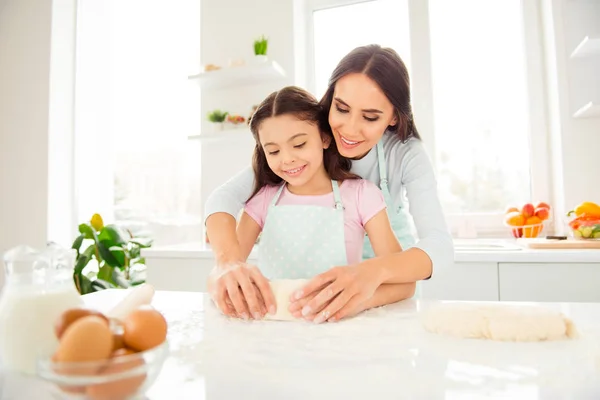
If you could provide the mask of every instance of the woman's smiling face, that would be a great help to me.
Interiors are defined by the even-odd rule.
[[[329,121],[338,150],[346,158],[360,158],[369,152],[378,142],[387,128],[398,123],[393,106],[381,89],[375,82],[364,74],[352,73],[341,78],[335,85],[331,107],[329,111]]]

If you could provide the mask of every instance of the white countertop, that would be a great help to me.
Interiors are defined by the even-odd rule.
[[[518,263],[522,262],[551,263],[600,263],[600,250],[592,249],[578,249],[574,250],[552,249],[539,250],[526,248],[516,245],[514,240],[500,239],[496,240],[482,239],[456,239],[455,244],[455,262],[509,262]],[[210,245],[205,243],[187,243],[178,245],[154,247],[142,250],[142,256],[149,258],[177,258],[208,259],[213,257]],[[504,247],[474,250],[474,247],[501,243]],[[257,259],[257,248],[255,247],[248,259]]]
[[[147,394],[147,400],[168,399],[362,399],[371,398],[379,400],[409,398],[444,399],[496,398],[511,399],[583,399],[600,398],[600,304],[578,303],[543,303],[539,305],[559,310],[572,319],[582,336],[575,340],[533,343],[507,343],[467,339],[451,339],[425,332],[418,321],[419,313],[435,302],[411,300],[366,312],[355,318],[335,323],[317,325],[306,322],[287,322],[231,320],[219,314],[202,293],[158,291],[154,299],[154,306],[164,313],[169,323],[171,354],[155,384]],[[36,381],[19,379],[0,375],[0,399],[50,399],[47,386]],[[88,304],[103,310],[111,307],[126,291],[111,290],[84,296]]]

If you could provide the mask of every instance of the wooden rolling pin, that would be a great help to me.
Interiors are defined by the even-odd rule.
[[[154,287],[151,285],[146,283],[135,287],[128,294],[107,313],[107,317],[117,319],[123,321],[129,313],[141,306],[151,304],[155,291]]]

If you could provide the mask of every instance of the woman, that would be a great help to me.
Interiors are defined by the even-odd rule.
[[[329,123],[340,154],[352,160],[352,172],[379,185],[384,195],[392,227],[405,251],[374,258],[367,237],[364,244],[364,260],[360,263],[342,268],[336,267],[315,277],[302,289],[293,295],[290,310],[296,315],[312,320],[337,320],[361,312],[367,302],[372,306],[388,304],[395,301],[396,285],[430,279],[434,267],[441,268],[453,262],[453,245],[438,197],[434,172],[413,121],[408,73],[404,64],[395,51],[374,44],[355,49],[342,59],[332,74],[328,89],[321,102],[325,110],[329,111]],[[252,169],[248,168],[211,193],[206,205],[206,224],[208,236],[215,253],[217,265],[208,285],[213,299],[231,304],[232,295],[241,306],[221,310],[230,315],[264,315],[265,310],[272,312],[275,305],[268,283],[257,268],[243,263],[236,235],[235,217],[251,194],[254,182]],[[403,198],[405,192],[420,241],[416,243],[412,236]],[[246,302],[239,302],[241,296]]]

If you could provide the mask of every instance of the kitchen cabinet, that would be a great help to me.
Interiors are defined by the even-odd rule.
[[[600,302],[600,263],[499,263],[498,269],[499,273],[499,301],[526,301],[549,302],[560,301],[579,302]]]
[[[417,298],[441,300],[487,301],[586,302],[600,302],[600,250],[545,250],[526,249],[519,251],[456,251],[455,262],[447,268],[434,270],[432,279],[418,283]],[[146,258],[147,270],[147,281],[160,290],[183,291],[206,291],[206,280],[214,265],[214,257],[209,245],[202,243],[143,249],[142,254]],[[257,264],[257,249],[254,249],[247,262]]]
[[[420,288],[420,298],[426,299],[449,300],[464,300],[495,301],[499,300],[498,289],[498,264],[494,262],[459,262],[448,268],[434,271],[434,275],[430,280],[424,281],[419,283]]]
[[[214,258],[211,256],[205,256],[201,253],[201,257],[193,256],[186,257],[182,256],[179,257],[166,254],[164,257],[159,256],[155,256],[147,258],[147,282],[153,284],[157,290],[176,291],[201,291],[206,292],[206,281],[214,265]],[[256,258],[249,258],[248,263],[256,263]]]

